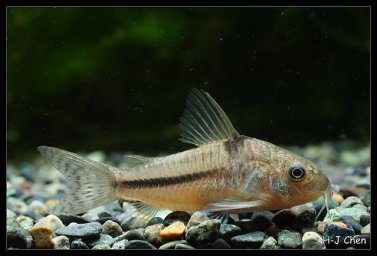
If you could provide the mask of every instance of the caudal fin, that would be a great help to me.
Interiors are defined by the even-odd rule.
[[[44,158],[48,161],[68,179],[69,190],[67,191],[67,195],[53,211],[57,214],[67,213],[68,214],[76,214],[83,213],[91,209],[111,202],[117,199],[115,195],[116,183],[116,178],[117,172],[115,168],[105,164],[94,161],[76,154],[56,148],[44,146],[40,146],[38,149]]]

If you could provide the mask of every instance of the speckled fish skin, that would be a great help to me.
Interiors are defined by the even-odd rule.
[[[52,147],[42,146],[37,149],[57,169],[69,179],[70,191],[55,212],[80,213],[118,199],[135,200],[134,208],[129,217],[138,217],[141,222],[145,223],[161,209],[188,211],[201,210],[226,214],[243,212],[282,209],[312,201],[321,196],[328,198],[331,186],[328,179],[315,164],[287,150],[265,141],[241,135],[237,132],[224,112],[207,92],[191,89],[184,113],[181,118],[182,142],[196,144],[196,148],[163,157],[154,157],[128,156],[128,160],[136,160],[136,164],[125,171],[105,164],[94,161],[73,153]]]

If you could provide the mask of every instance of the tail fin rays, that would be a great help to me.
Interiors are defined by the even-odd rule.
[[[56,148],[44,146],[40,146],[38,149],[44,158],[48,161],[68,179],[69,190],[67,191],[67,195],[53,211],[55,213],[59,214],[64,213],[73,214],[77,214],[85,212],[89,210],[116,200],[115,192],[117,179],[117,169],[108,165],[94,161],[76,154]]]

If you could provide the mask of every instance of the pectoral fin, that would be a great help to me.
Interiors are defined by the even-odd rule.
[[[263,199],[259,199],[251,201],[247,201],[241,200],[237,198],[228,198],[218,202],[212,203],[208,206],[206,210],[211,212],[230,213],[237,213],[241,212],[254,211],[263,206],[264,201]]]

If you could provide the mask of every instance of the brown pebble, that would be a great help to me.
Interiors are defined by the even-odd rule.
[[[178,221],[173,223],[167,227],[161,230],[160,233],[161,240],[164,242],[181,239],[180,238],[183,236],[185,230],[185,226],[183,222]]]
[[[357,196],[361,193],[368,190],[368,189],[360,187],[344,187],[346,188],[342,188],[343,194],[344,194],[344,198],[346,198],[350,196]]]
[[[53,249],[54,247],[54,243],[52,239],[52,235],[53,231],[49,228],[44,226],[38,226],[36,227],[32,227],[29,231],[32,237],[33,237],[33,241],[37,249]]]
[[[333,193],[333,197],[340,205],[344,200],[343,196],[338,193],[334,192]]]
[[[345,223],[341,222],[321,222],[318,226],[317,228],[318,232],[323,233],[324,233],[324,232],[326,225],[331,224],[337,225],[338,226],[342,228],[347,228],[347,225]]]
[[[265,229],[265,232],[270,236],[276,236],[278,232],[278,230],[276,224],[273,223],[273,224],[266,228],[268,229]]]

